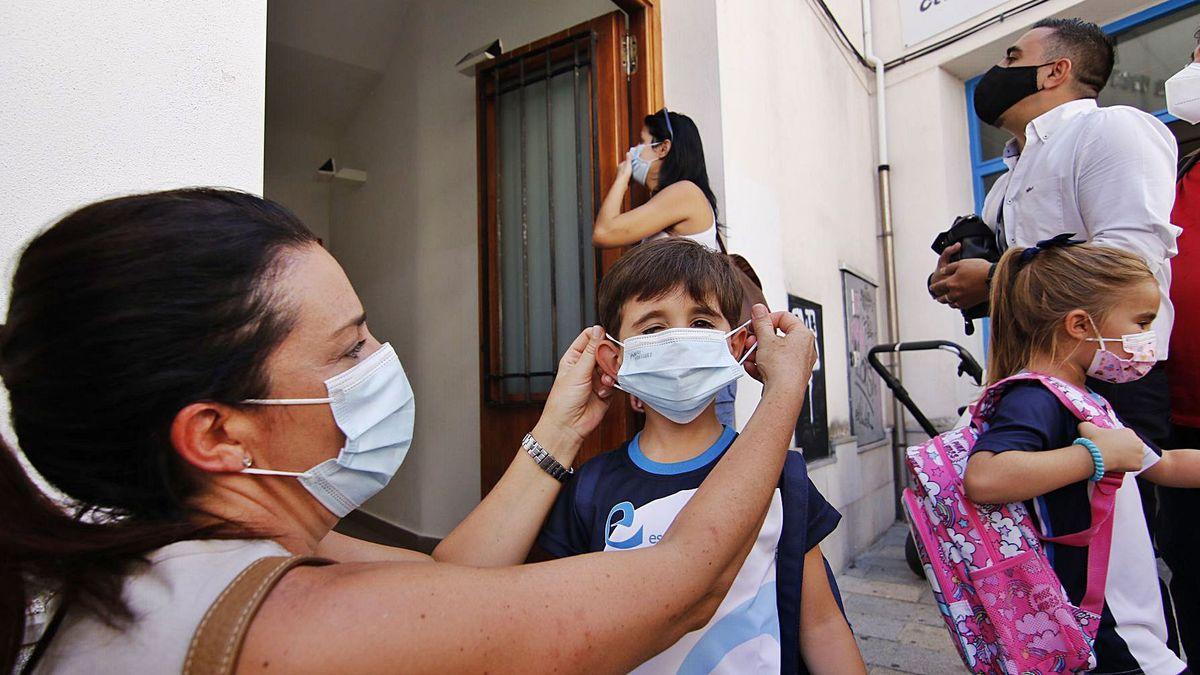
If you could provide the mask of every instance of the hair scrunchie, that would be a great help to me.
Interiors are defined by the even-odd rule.
[[[1036,255],[1045,250],[1053,248],[1064,248],[1086,243],[1085,241],[1072,239],[1076,233],[1062,233],[1049,239],[1039,241],[1036,245],[1028,247],[1022,251],[1018,260],[1018,269],[1028,264]]]

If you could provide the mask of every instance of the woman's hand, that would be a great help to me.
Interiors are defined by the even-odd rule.
[[[532,432],[535,438],[559,457],[560,453],[573,455],[580,444],[599,424],[607,411],[612,394],[614,381],[609,376],[600,374],[596,366],[596,349],[605,338],[603,329],[597,325],[585,330],[577,337],[559,362],[557,374],[540,419]]]
[[[614,183],[615,184],[628,184],[628,183],[632,176],[632,163],[630,157],[628,156],[618,164],[616,177]]]
[[[1102,454],[1106,471],[1121,472],[1132,472],[1142,469],[1145,448],[1145,444],[1135,432],[1128,428],[1112,429],[1103,429],[1089,422],[1084,422],[1077,425],[1080,436],[1091,441],[1097,445]]]
[[[752,309],[752,334],[745,343],[747,349],[756,344],[759,348],[743,363],[748,373],[767,387],[791,384],[806,388],[816,361],[815,336],[800,320],[790,313],[781,311],[769,313],[766,307],[756,303]],[[782,336],[777,334],[777,330],[783,332]]]

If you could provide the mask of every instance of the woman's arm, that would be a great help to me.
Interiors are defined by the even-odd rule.
[[[416,551],[369,542],[330,531],[317,545],[314,555],[340,562],[425,562],[432,560],[429,556]]]
[[[618,176],[605,198],[595,220],[593,231],[593,245],[598,248],[613,248],[634,244],[648,237],[711,211],[706,198],[697,186],[689,182],[675,183],[659,191],[643,205],[623,213],[621,209],[629,178],[619,171]],[[679,232],[684,235],[694,232]]]
[[[1164,451],[1159,461],[1138,475],[1145,477],[1156,484],[1168,487],[1193,488],[1200,488],[1200,450],[1192,449],[1176,449]]]
[[[801,596],[800,619],[800,643],[801,655],[809,672],[819,675],[823,674],[840,675],[866,674],[866,668],[853,634],[834,596],[828,580],[824,559],[819,547],[815,547],[805,555]]]
[[[759,370],[769,375],[759,407],[745,429],[656,546],[638,550],[589,554],[533,565],[502,568],[473,569],[438,563],[391,563],[342,565],[294,570],[284,578],[253,621],[238,665],[240,670],[383,672],[401,667],[408,672],[540,672],[552,669],[565,672],[625,672],[706,623],[715,611],[746,554],[776,486],[814,359],[812,334],[791,316],[779,312],[772,318],[787,334],[777,337],[763,307],[756,306],[755,332],[760,338]]]
[[[562,485],[542,469],[519,447],[515,457],[498,483],[476,508],[434,549],[433,558],[439,561],[480,567],[514,565],[524,562]],[[595,353],[597,346],[604,339],[602,328],[591,327],[579,335],[559,362],[558,371],[541,418],[531,433],[563,466],[570,466],[583,441],[604,417],[612,391],[610,380],[596,381]]]

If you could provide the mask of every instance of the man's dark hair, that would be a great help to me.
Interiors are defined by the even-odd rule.
[[[718,306],[714,307],[734,328],[740,320],[743,290],[725,255],[684,237],[671,237],[641,244],[619,259],[605,275],[598,291],[599,316],[601,325],[612,335],[617,336],[621,326],[623,306],[631,300],[655,300],[681,289],[697,302],[705,304],[714,298]]]
[[[1107,83],[1115,64],[1115,46],[1113,41],[1097,24],[1076,18],[1048,18],[1037,22],[1032,28],[1050,28],[1053,32],[1046,42],[1046,58],[1067,58],[1071,60],[1076,82],[1093,97],[1097,96]]]

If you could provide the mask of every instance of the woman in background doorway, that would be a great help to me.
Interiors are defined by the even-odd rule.
[[[717,201],[709,183],[702,141],[697,127],[691,117],[664,109],[645,117],[639,144],[629,150],[626,159],[618,165],[617,175],[598,212],[593,229],[593,246],[603,249],[616,248],[671,236],[687,237],[717,251],[726,252],[717,217]],[[719,392],[716,402],[718,419],[726,426],[734,427],[734,401],[737,391],[735,382]],[[645,203],[627,212],[621,211],[631,178],[646,187],[652,196]],[[632,398],[633,408],[641,412],[641,402]]]

